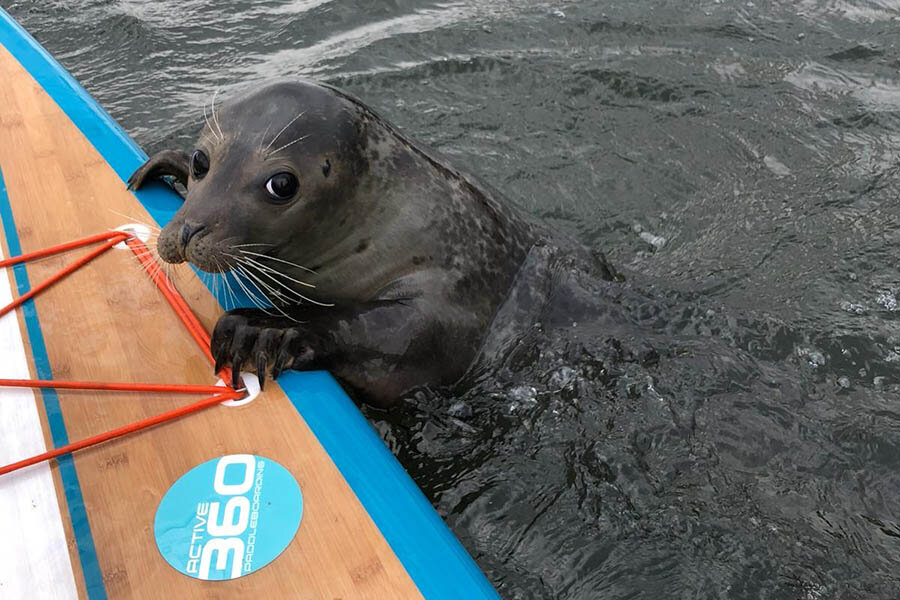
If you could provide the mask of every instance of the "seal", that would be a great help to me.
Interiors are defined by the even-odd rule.
[[[520,216],[495,192],[451,166],[443,158],[402,134],[358,99],[333,87],[305,81],[279,81],[248,92],[212,110],[192,153],[167,150],[154,155],[128,179],[130,188],[139,188],[146,180],[171,177],[186,188],[184,203],[162,231],[157,244],[160,257],[168,263],[190,262],[207,273],[231,272],[252,297],[265,298],[258,308],[227,311],[216,324],[210,345],[217,371],[230,364],[236,386],[241,370],[256,370],[262,386],[269,370],[274,378],[286,369],[328,369],[365,402],[385,407],[418,385],[451,385],[467,371],[529,250],[546,235],[546,229]]]

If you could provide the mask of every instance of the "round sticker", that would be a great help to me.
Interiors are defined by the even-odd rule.
[[[298,484],[289,471],[273,460],[247,454],[234,454],[211,460],[195,467],[178,479],[163,497],[156,514],[154,528],[157,545],[163,557],[173,568],[188,576],[205,580],[230,580],[255,572],[271,562],[289,545],[299,527],[303,506],[302,495]]]

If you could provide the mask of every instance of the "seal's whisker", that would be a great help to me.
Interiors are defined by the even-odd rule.
[[[257,272],[264,277],[270,282],[269,285],[273,285],[291,294],[297,298],[302,298],[302,295],[285,282],[275,278],[272,273],[262,269],[257,265],[242,261],[238,261],[247,269],[251,269]]]
[[[327,303],[316,300],[302,294],[290,287],[281,282],[275,281],[285,289],[290,291],[294,295],[298,297],[303,301],[320,306],[325,307],[332,307],[335,305],[332,303]]]
[[[219,293],[219,284],[218,279],[215,274],[208,274],[203,277],[204,284],[211,292],[217,303],[221,305],[223,304]]]
[[[277,286],[279,290],[273,290],[283,297],[291,303],[297,304],[303,301],[310,301],[310,299],[300,293],[284,282],[274,278],[271,273],[260,268],[260,265],[249,263],[242,259],[234,257],[247,271],[257,271],[259,275],[265,277]],[[289,293],[294,298],[287,298],[284,293]],[[266,286],[271,288],[271,283]]]
[[[229,294],[231,299],[232,309],[238,308],[237,296],[229,280],[228,275],[228,271],[222,271],[220,266],[220,271],[219,275],[226,289]]]
[[[260,271],[252,265],[245,263],[241,263],[244,269],[248,274],[253,275],[256,280],[286,305],[299,305],[304,301],[305,297],[292,288],[273,278],[265,272]],[[270,280],[272,283],[267,283],[260,278],[263,276]],[[258,273],[254,276],[254,270]],[[277,287],[273,287],[273,282]]]
[[[262,151],[265,154],[277,140],[284,131],[292,124],[304,115],[307,111],[302,111],[282,128]]]
[[[260,154],[264,153],[263,145],[266,136],[271,127],[271,123],[269,123],[266,127],[265,131],[264,132],[260,138],[260,142],[258,147],[258,151]]]
[[[221,285],[219,273],[209,273],[210,280],[212,283],[212,289],[214,297],[226,311],[229,310],[227,301],[228,299],[225,288]],[[213,259],[218,266],[218,262],[214,257]]]
[[[278,148],[277,149],[266,154],[266,158],[275,154],[285,149],[294,144],[304,140],[308,138],[312,134],[307,134],[296,139]]]
[[[265,271],[274,275],[282,277],[305,287],[313,288],[317,285],[295,279],[280,271],[275,267],[263,264],[257,260],[245,256],[240,259],[248,262]]]
[[[203,276],[209,278],[204,280],[210,283],[206,286],[211,288],[213,295],[217,302],[222,302],[220,301],[219,278],[214,274],[208,274]]]
[[[215,291],[215,278],[211,279],[205,274],[200,274],[200,278],[203,283],[205,287],[209,288],[212,292],[214,297],[218,300]]]
[[[153,238],[149,238],[148,240],[144,242],[144,248],[138,250],[135,254],[136,256],[153,258],[155,260],[159,258],[158,249],[158,245]]]
[[[274,316],[268,309],[268,307],[265,307],[261,298],[247,287],[241,278],[242,272],[240,267],[235,267],[231,272],[235,274],[234,280],[254,305],[266,314],[270,316]]]
[[[179,272],[172,264],[161,260],[161,264],[163,264],[167,283],[167,285],[171,290],[175,291],[175,282],[178,276]]]
[[[173,272],[171,264],[160,259],[156,244],[149,241],[145,243],[145,248],[135,253],[135,256],[139,258],[150,258],[154,263],[148,268],[139,261],[133,267],[144,273],[150,280],[155,282],[156,277],[163,273],[166,285],[170,290],[175,290],[175,279],[178,271]]]
[[[273,308],[283,315],[289,318],[283,311],[275,305],[271,301],[253,282],[246,274],[240,266],[235,266],[233,271],[236,275],[235,280],[255,305],[266,314],[270,316],[275,316],[268,309]],[[262,300],[241,280],[241,276],[246,277],[248,284],[253,286],[257,291],[271,306],[265,307]]]
[[[299,303],[298,301],[290,299],[282,293],[263,281],[256,275],[245,265],[242,269],[245,274],[256,282],[260,286],[273,297],[266,296],[269,301],[274,305],[275,305],[273,298],[286,305],[295,305]]]
[[[208,117],[206,104],[204,99],[203,106],[203,114],[205,123],[207,127],[213,134],[213,139],[217,141],[217,138]]]
[[[153,225],[131,215],[121,213],[117,211],[110,208],[108,211],[118,216],[128,220],[133,223],[141,225],[148,228],[153,232],[161,233],[161,228],[155,225]]]
[[[239,273],[246,277],[249,281],[249,283],[253,283],[254,286],[257,290],[270,304],[275,305],[274,301],[265,293],[263,291],[254,281],[259,281],[258,278],[251,273],[247,269],[240,265],[235,265],[235,270]],[[276,292],[274,295],[277,297],[281,296]]]
[[[211,278],[214,296],[222,305],[225,310],[229,310],[228,303],[229,297],[227,293],[228,289],[221,282],[223,278],[221,274],[221,265],[217,259],[213,258],[217,269],[220,272],[209,274]],[[223,296],[221,300],[219,298],[220,294]]]
[[[278,311],[281,315],[294,322],[298,321],[289,315],[280,307],[274,302],[253,282],[252,278],[253,276],[246,271],[241,266],[236,266],[237,272],[247,277],[248,277],[248,282],[254,286],[271,305],[274,309]]]
[[[289,266],[304,270],[315,275],[316,271],[307,267],[282,259],[264,254],[250,251],[246,250],[240,250],[242,254],[254,256],[267,259],[288,265]]]
[[[162,268],[158,262],[154,262],[149,269],[141,265],[142,270],[147,277],[150,281],[154,281],[156,276]]]
[[[219,292],[222,296],[221,300],[224,310],[228,311],[235,308],[234,303],[231,299],[232,297],[230,289],[224,282],[224,277],[220,274],[216,274],[212,276],[215,284],[219,290]],[[231,301],[231,305],[229,305],[229,301]]]
[[[215,109],[215,104],[216,98],[221,88],[217,88],[213,95],[211,107],[212,111],[213,121],[216,126],[218,130],[219,136],[223,142],[225,139],[224,133],[222,131],[221,126],[219,122],[217,113]]]
[[[228,293],[228,296],[231,300],[231,308],[228,310],[233,310],[237,308],[238,303],[237,298],[237,292],[234,291],[234,287],[228,279],[228,273],[224,273],[219,275],[219,277],[225,285],[225,289]]]
[[[159,266],[161,261],[157,260],[157,255],[151,248],[145,248],[133,254],[137,258],[149,258],[154,261],[154,266]],[[133,263],[132,268],[145,273],[148,273],[148,268],[144,264],[139,261]]]
[[[143,256],[147,255],[149,256],[158,257],[158,245],[157,240],[151,237],[143,243],[145,248],[140,250],[136,254]]]
[[[288,285],[284,282],[274,279],[271,275],[278,275],[298,284],[315,289],[315,285],[304,282],[294,279],[283,273],[261,264],[254,262],[253,265],[269,278],[281,287],[289,291],[294,295],[304,301],[324,307],[333,307],[334,303],[328,303],[317,301],[302,294]],[[240,259],[236,257],[234,258],[242,263],[246,266],[250,266],[244,261],[253,259]]]
[[[228,278],[227,273],[222,273],[220,277],[226,286],[226,288],[230,296],[232,309],[237,309],[238,307],[237,293],[235,291]]]
[[[246,244],[239,244],[230,246],[230,249],[234,249],[247,247],[258,246],[266,246],[273,247],[274,245],[275,244],[259,243],[250,243]]]
[[[314,289],[317,286],[293,278],[277,270],[246,258],[242,259],[234,258],[248,267],[252,267],[258,270],[263,275],[280,287],[288,291],[299,299],[323,306],[331,307],[335,305],[332,303],[326,303],[315,301],[300,293],[284,281],[276,279],[275,275],[297,284]]]
[[[280,271],[274,268],[264,265],[253,259],[248,257],[241,257],[233,256],[234,259],[242,262],[245,264],[250,264],[252,265],[266,274],[280,285],[285,285],[284,282],[275,280],[271,276],[276,275],[302,286],[315,289],[316,285],[312,284],[295,279]]]

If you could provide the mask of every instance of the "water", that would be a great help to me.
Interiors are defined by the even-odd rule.
[[[345,87],[406,131],[505,192],[512,202],[604,252],[629,278],[623,289],[596,292],[615,311],[601,319],[546,333],[538,350],[512,360],[465,391],[422,391],[388,412],[367,411],[369,418],[505,598],[896,598],[900,593],[900,316],[897,250],[900,233],[900,5],[889,0],[671,1],[442,2],[287,0],[253,2],[86,0],[5,1],[1,3],[53,52],[147,151],[191,144],[211,96],[278,74],[311,77]]]

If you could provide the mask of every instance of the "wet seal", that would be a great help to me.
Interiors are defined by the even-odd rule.
[[[204,580],[231,580],[253,573],[275,560],[288,546],[297,532],[303,512],[303,497],[299,486],[289,471],[273,460],[248,454],[233,454],[211,460],[193,468],[176,481],[161,500],[154,522],[155,539],[161,555],[176,570],[188,576]]]
[[[236,381],[241,370],[255,370],[263,385],[268,371],[275,377],[285,369],[329,369],[363,401],[385,406],[418,385],[452,385],[468,370],[529,252],[549,239],[590,260],[603,278],[614,277],[603,259],[520,216],[498,193],[450,166],[445,159],[408,138],[357,99],[333,87],[302,81],[283,81],[257,88],[213,109],[192,153],[167,150],[152,156],[128,181],[136,189],[149,179],[171,177],[186,187],[185,202],[158,238],[159,257],[170,264],[188,261],[207,273],[235,273],[238,285],[259,307],[230,310],[217,321],[210,346],[218,368],[231,365]]]

